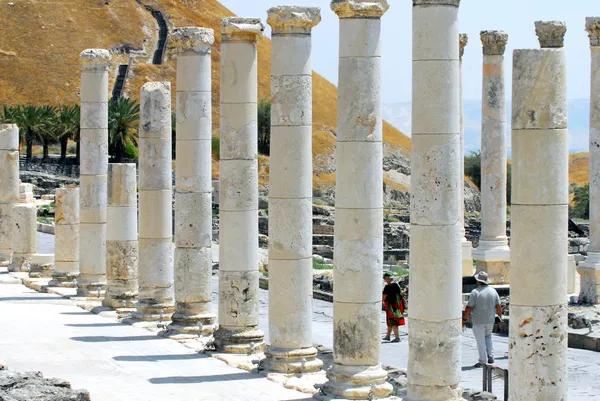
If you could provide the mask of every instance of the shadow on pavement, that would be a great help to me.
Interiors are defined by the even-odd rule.
[[[209,356],[203,354],[196,353],[192,354],[172,355],[129,355],[117,356],[113,357],[114,360],[119,361],[150,361],[173,360],[187,360],[202,359],[209,358]]]
[[[93,316],[95,315],[90,312],[86,311],[81,311],[77,312],[59,312],[60,314],[65,315],[86,315]]]
[[[108,327],[119,326],[123,326],[123,324],[121,323],[116,322],[114,323],[91,323],[87,324],[83,323],[79,324],[64,324],[65,326],[74,327],[86,328],[99,327]]]
[[[141,341],[163,339],[155,335],[148,335],[146,336],[123,336],[119,337],[109,336],[85,336],[71,337],[70,339],[75,341],[86,342],[118,342]]]
[[[45,296],[43,296],[38,297],[0,297],[0,302],[5,301],[41,301],[56,300],[60,300],[69,301],[64,298],[59,296],[60,297]]]
[[[213,382],[258,379],[265,379],[262,376],[246,372],[231,374],[196,376],[181,376],[161,377],[148,379],[149,382],[153,384],[175,384],[196,383]]]

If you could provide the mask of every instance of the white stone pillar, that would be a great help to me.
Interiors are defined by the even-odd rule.
[[[465,224],[465,219],[464,190],[465,186],[464,177],[464,120],[463,82],[462,58],[464,54],[464,50],[468,42],[468,35],[465,33],[459,35],[459,67],[460,71],[459,75],[460,85],[460,149],[460,168],[459,173],[460,185],[461,191],[460,189],[461,218],[460,216],[462,238],[461,242],[462,252],[462,276],[465,277],[473,275],[472,242],[466,239]]]
[[[586,29],[590,38],[591,61],[591,80],[590,113],[589,149],[590,155],[589,179],[590,244],[585,263],[580,263],[578,270],[581,276],[581,290],[579,298],[580,302],[596,304],[600,302],[600,172],[600,17],[587,17],[586,22]]]
[[[13,208],[19,197],[19,128],[13,124],[0,124],[0,181],[2,184],[0,186],[0,263],[5,265],[10,263],[12,258],[14,238],[14,231]]]
[[[174,309],[174,276],[172,214],[172,172],[171,123],[171,86],[169,82],[149,82],[141,87],[139,146],[139,251],[138,274],[138,294],[137,311],[132,316],[135,320],[152,321],[164,321],[169,320]]]
[[[78,279],[78,296],[103,296],[106,283],[106,237],[107,203],[108,133],[108,73],[111,57],[108,51],[103,49],[86,49],[79,55],[82,63],[81,86],[81,112],[80,123],[81,127],[80,190],[80,273]]]
[[[14,239],[13,246],[13,254],[11,262],[8,268],[8,272],[29,272],[31,267],[33,255],[36,253],[37,245],[37,207],[33,198],[32,188],[32,184],[19,184],[19,202],[13,206],[13,235]]]
[[[504,70],[504,54],[508,36],[504,31],[482,31],[480,35],[483,46],[483,82],[482,105],[481,162],[481,234],[478,247],[472,254],[477,263],[477,271],[486,271],[493,284],[504,284],[509,283],[510,252],[506,232],[506,205],[507,165],[506,142],[506,112]]]
[[[461,399],[460,380],[460,357],[462,268],[461,245],[461,188],[460,111],[460,79],[458,22],[459,0],[413,0],[413,90],[411,202],[411,235],[410,248],[411,270],[409,298],[410,311],[409,328],[408,398],[412,400],[445,401]]]
[[[79,273],[79,246],[80,238],[79,234],[80,216],[80,188],[76,186],[69,186],[65,188],[57,188],[55,196],[55,254],[54,269],[52,275],[53,280],[48,284],[52,286],[67,287],[76,287]]]
[[[336,154],[336,194],[334,264],[334,362],[327,374],[328,381],[323,389],[327,395],[347,399],[370,399],[387,397],[392,389],[387,380],[387,372],[382,369],[379,360],[381,337],[380,325],[383,253],[383,175],[381,97],[380,71],[381,67],[381,17],[390,8],[386,0],[366,1],[345,0],[331,2],[331,9],[338,15],[340,32],[338,118]]]
[[[136,164],[108,164],[107,233],[106,247],[107,251],[107,287],[103,305],[125,312],[128,308],[131,313],[135,310],[135,301],[138,291],[138,213]]]
[[[567,267],[568,255],[564,248],[568,238],[568,160],[567,95],[565,53],[562,48],[566,25],[561,22],[536,22],[536,30],[542,49],[529,49],[515,50],[513,54],[512,131],[512,168],[511,285],[509,341],[509,397],[511,401],[559,401],[567,399]]]
[[[259,19],[239,18],[227,18],[222,21],[221,66],[220,180],[219,275],[219,327],[215,334],[215,341],[218,350],[229,353],[240,353],[261,352],[264,348],[264,334],[258,327],[259,320],[258,225],[257,118],[257,42],[265,27]]]
[[[269,325],[270,344],[267,354],[267,368],[274,372],[289,373],[319,371],[323,363],[316,358],[317,352],[312,340],[312,130],[312,28],[321,21],[320,8],[285,6],[269,8],[267,22],[272,28],[272,96],[269,201]]]
[[[211,282],[212,278],[212,167],[211,144],[212,133],[211,48],[214,42],[214,33],[212,29],[190,27],[175,29],[170,41],[177,47],[177,127],[176,150],[177,159],[175,201],[175,312],[172,317],[172,324],[168,327],[170,335],[211,335],[214,330],[216,315],[211,308],[212,292]]]

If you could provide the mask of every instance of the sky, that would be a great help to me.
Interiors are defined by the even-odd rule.
[[[505,61],[507,97],[511,90],[512,50],[539,47],[534,27],[534,20],[565,20],[568,29],[565,40],[565,48],[567,53],[568,87],[568,99],[590,99],[590,61],[589,40],[585,31],[585,16],[600,16],[599,0],[463,0],[460,7],[459,18],[462,33],[468,33],[469,39],[463,60],[463,72],[464,98],[470,100],[481,99],[482,52],[479,34],[480,30],[505,30],[509,36]],[[412,55],[412,0],[387,0],[391,7],[382,19],[382,103],[398,103],[411,101]],[[321,7],[322,22],[313,30],[313,69],[337,85],[338,53],[338,17],[329,9],[330,0],[290,0],[289,5]],[[266,23],[266,10],[273,6],[287,4],[281,0],[219,0],[239,17],[259,17]],[[270,37],[270,28],[266,33]]]

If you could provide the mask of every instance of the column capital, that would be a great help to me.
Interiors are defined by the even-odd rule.
[[[463,58],[465,48],[468,43],[468,34],[464,33],[461,33],[459,36],[459,56],[462,61],[462,56]]]
[[[332,0],[330,7],[336,13],[340,19],[347,18],[381,18],[389,8],[387,0]]]
[[[600,46],[600,17],[586,17],[586,30],[588,34],[590,41],[590,46]]]
[[[428,6],[426,5],[433,6],[450,6],[459,7],[460,3],[461,0],[413,0],[413,6]]]
[[[223,19],[221,26],[222,41],[237,41],[256,42],[262,35],[265,27],[259,18],[245,18],[231,17]]]
[[[205,54],[209,52],[211,47],[214,43],[214,33],[213,29],[196,27],[183,27],[181,28],[175,28],[170,38],[171,45],[174,46],[178,54],[187,53],[200,53]]]
[[[319,24],[321,20],[320,8],[316,7],[282,6],[271,7],[267,12],[268,14],[267,24],[271,26],[273,35],[286,34],[291,34],[310,35],[312,28]]]
[[[563,21],[536,21],[535,24],[536,34],[538,37],[541,48],[562,48],[564,45],[564,37],[567,30],[566,23]]]
[[[107,71],[110,65],[111,56],[108,50],[104,49],[86,49],[80,53],[80,60],[82,67],[83,71],[92,72],[102,72]]]
[[[480,32],[480,36],[483,46],[483,55],[504,55],[508,39],[508,35],[506,32],[497,30],[485,30]]]

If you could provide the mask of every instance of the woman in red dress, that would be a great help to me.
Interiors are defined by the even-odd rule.
[[[395,337],[391,342],[400,342],[398,326],[405,326],[404,312],[405,308],[404,304],[404,300],[401,293],[399,284],[393,281],[392,275],[387,271],[384,275],[384,280],[386,284],[383,290],[382,302],[386,315],[387,333],[383,340],[389,341],[392,330]]]

